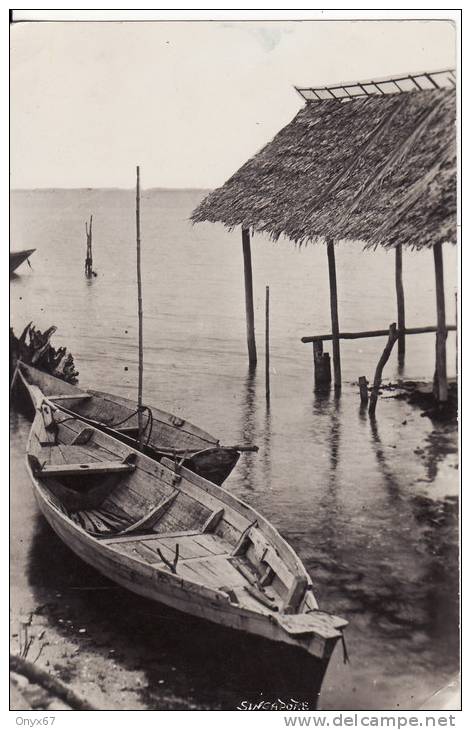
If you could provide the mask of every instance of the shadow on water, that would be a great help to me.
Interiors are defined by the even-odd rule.
[[[251,703],[295,700],[308,703],[306,708],[315,709],[325,669],[324,664],[311,658],[307,653],[215,625],[142,598],[112,583],[73,554],[59,539],[41,516],[37,516],[29,556],[27,576],[40,610],[65,638],[79,639],[82,649],[106,654],[112,650],[114,659],[126,669],[144,671],[148,687],[142,691],[144,700],[150,709],[157,708],[162,699],[161,684],[164,679],[166,693],[183,701],[212,709],[236,709],[242,702]],[[86,630],[78,638],[77,626]]]
[[[264,483],[271,484],[272,474],[271,444],[272,438],[271,412],[269,404],[267,403],[265,412],[263,437],[261,447],[260,461],[263,471],[263,475]]]

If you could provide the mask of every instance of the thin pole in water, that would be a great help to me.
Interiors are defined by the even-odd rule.
[[[266,392],[266,400],[268,404],[270,400],[270,339],[269,318],[269,314],[270,294],[269,287],[267,284],[266,289],[265,314],[265,370]]]
[[[141,261],[140,221],[140,169],[137,165],[136,172],[136,234],[137,266],[138,304],[138,319],[139,327],[138,331],[139,349],[138,390],[138,438],[139,448],[142,449],[143,443],[143,424],[142,401],[143,377],[143,327],[142,322],[143,318],[142,301]]]

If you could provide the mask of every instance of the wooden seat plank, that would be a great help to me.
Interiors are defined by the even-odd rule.
[[[42,478],[64,476],[72,476],[88,474],[100,474],[123,473],[129,472],[134,470],[134,465],[111,461],[107,462],[96,461],[85,463],[65,463],[57,465],[53,464],[45,464],[38,473],[38,476]]]

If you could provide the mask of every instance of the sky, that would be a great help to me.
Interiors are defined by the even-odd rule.
[[[224,181],[289,122],[304,103],[293,87],[372,79],[395,74],[455,67],[455,27],[451,21],[404,21],[193,22],[103,23],[20,23],[11,27],[11,188],[86,187],[133,187],[136,165],[140,164],[143,187],[214,188]]]

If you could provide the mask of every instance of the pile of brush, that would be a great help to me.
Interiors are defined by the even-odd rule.
[[[73,355],[64,347],[54,348],[49,341],[57,328],[53,325],[43,333],[30,322],[25,328],[18,339],[15,335],[12,328],[10,328],[10,379],[13,374],[18,359],[22,361],[72,384],[77,384],[79,374],[75,369]]]

